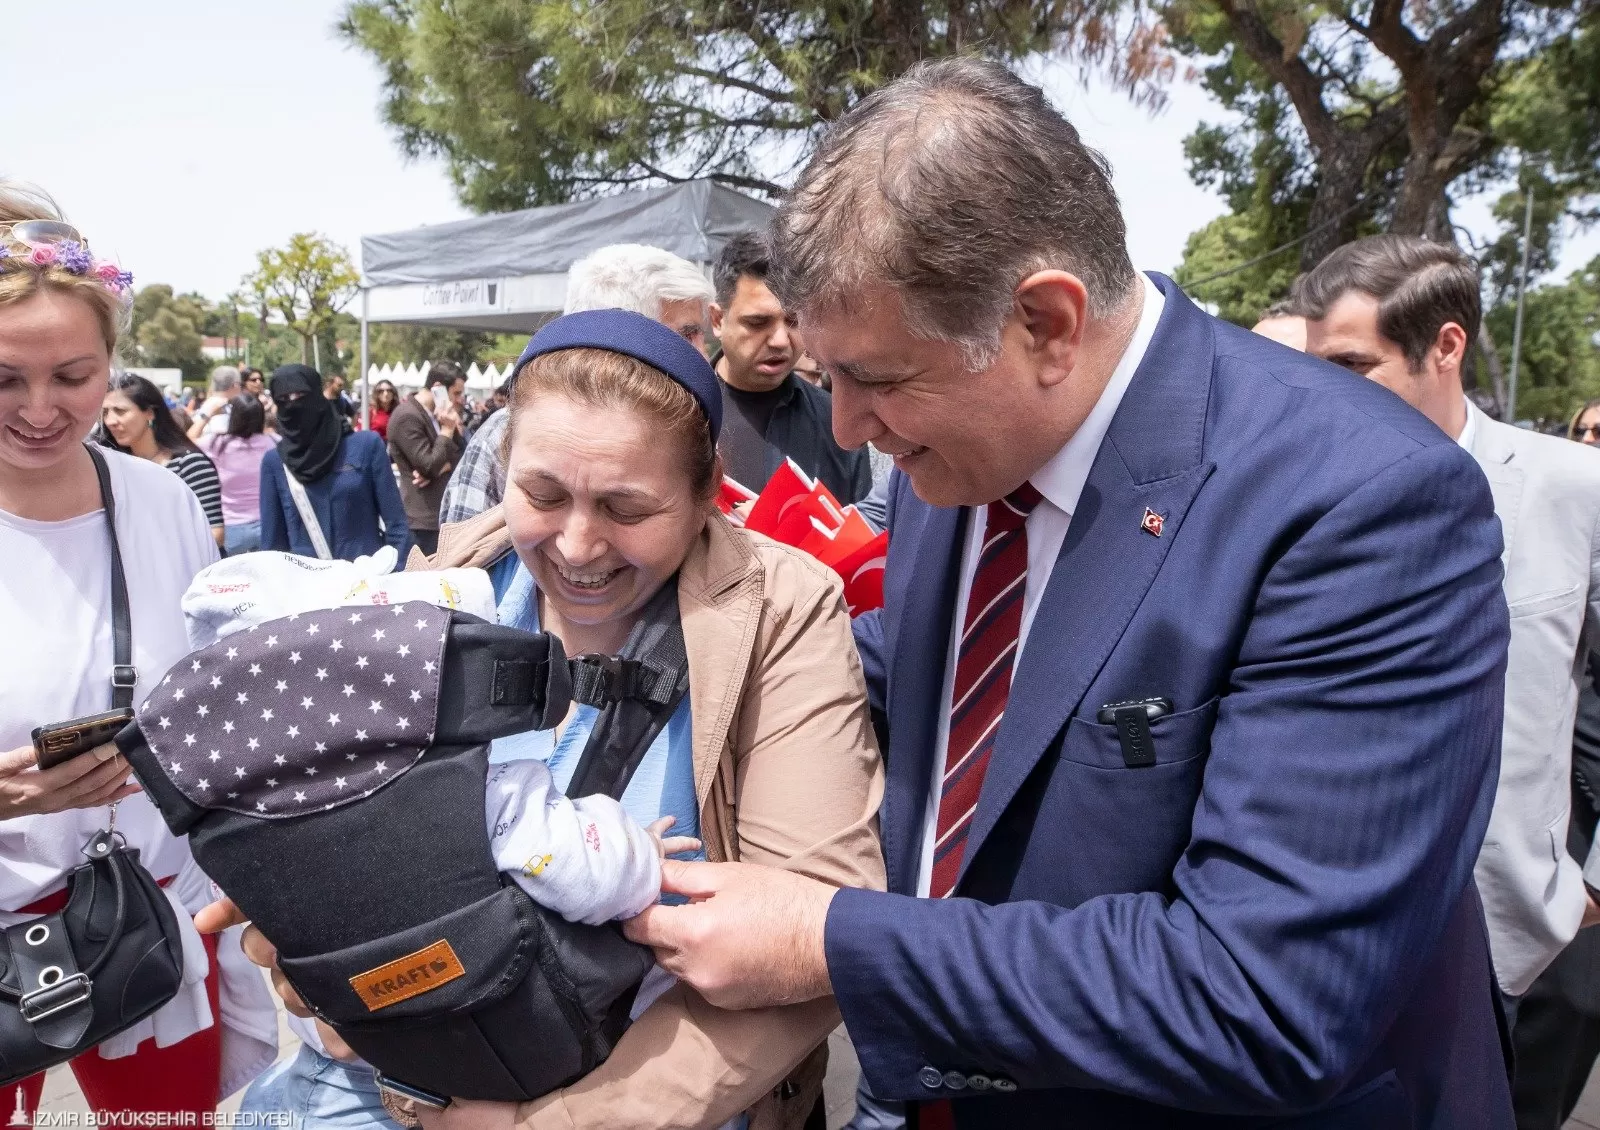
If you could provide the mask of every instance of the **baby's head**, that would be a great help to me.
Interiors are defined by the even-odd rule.
[[[181,600],[190,646],[196,651],[238,631],[276,619],[330,607],[385,605],[417,600],[464,612],[495,622],[495,601],[489,577],[483,570],[460,568],[393,573],[398,554],[391,546],[355,561],[320,560],[277,551],[258,552],[226,558],[199,572]]]

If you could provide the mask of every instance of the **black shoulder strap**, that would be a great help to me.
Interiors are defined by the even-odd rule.
[[[86,448],[94,464],[107,525],[110,545],[112,614],[114,661],[111,679],[113,709],[132,709],[138,674],[132,662],[131,616],[124,571],[115,524],[115,498],[105,457],[93,444],[85,444]]]
[[[688,688],[688,664],[677,598],[676,579],[671,580],[647,604],[619,656],[580,656],[569,661],[574,683],[574,699],[601,710],[569,785],[569,797],[603,794],[619,800],[642,759],[674,713]]]

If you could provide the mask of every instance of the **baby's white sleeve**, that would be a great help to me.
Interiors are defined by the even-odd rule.
[[[535,900],[571,921],[595,924],[632,917],[656,901],[660,891],[660,859],[653,837],[608,796],[591,796],[572,801],[556,789],[545,762],[527,758],[491,767],[485,798],[486,821],[498,869],[509,874]]]

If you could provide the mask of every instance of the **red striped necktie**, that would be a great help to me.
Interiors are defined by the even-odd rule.
[[[1008,697],[1021,626],[1028,557],[1025,521],[1042,496],[1026,482],[1006,498],[988,505],[983,544],[969,592],[953,686],[950,726],[937,820],[930,897],[949,897],[955,887],[971,823]]]

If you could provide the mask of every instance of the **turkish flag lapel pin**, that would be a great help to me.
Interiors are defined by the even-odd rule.
[[[1144,511],[1141,523],[1141,527],[1146,533],[1159,538],[1162,534],[1164,526],[1164,516],[1147,507]]]

